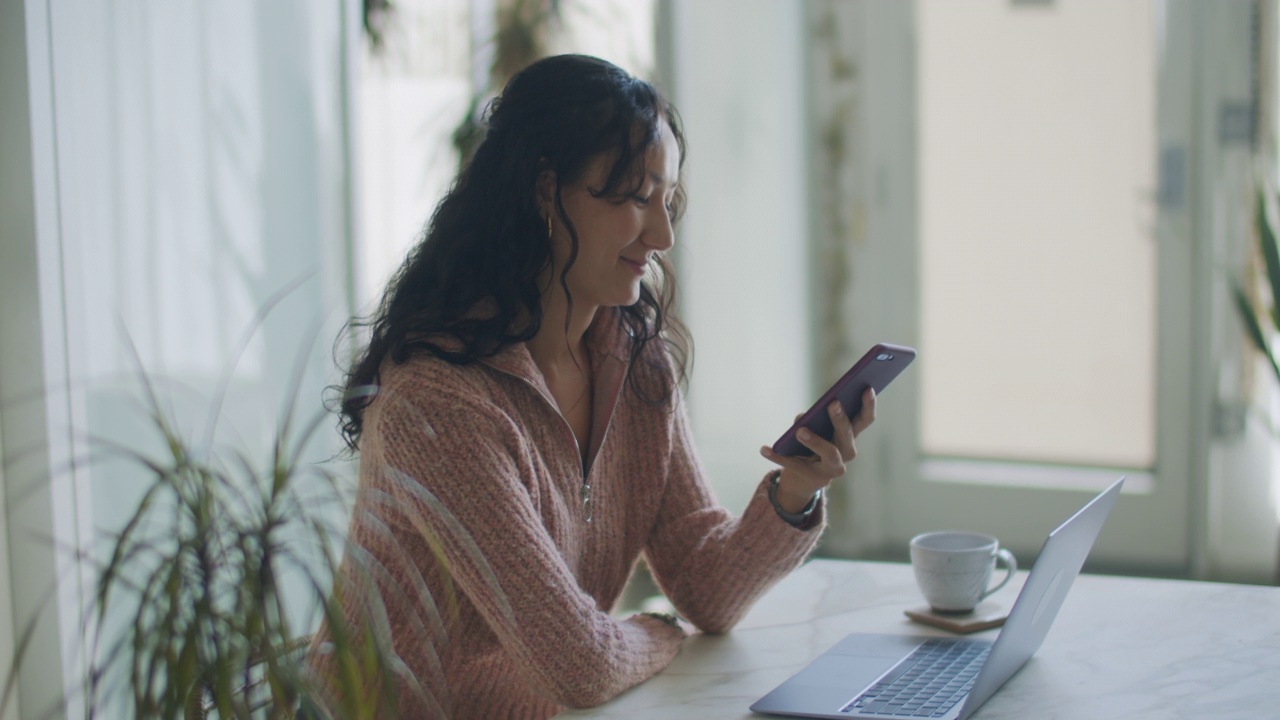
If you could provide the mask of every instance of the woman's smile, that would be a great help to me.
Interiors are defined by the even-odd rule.
[[[674,242],[672,200],[678,190],[680,150],[669,124],[659,120],[655,139],[646,148],[634,167],[639,185],[627,194],[606,196],[598,189],[605,187],[616,159],[609,153],[600,153],[579,179],[564,186],[562,211],[553,206],[553,187],[548,186],[544,199],[553,214],[551,239],[553,262],[551,272],[554,276],[568,265],[565,281],[568,294],[577,310],[589,318],[597,307],[631,306],[640,300],[643,281],[656,257],[671,248]],[[576,253],[570,233],[570,227],[577,238]]]
[[[639,275],[643,275],[647,269],[648,261],[647,257],[641,260],[635,260],[622,256],[621,262]]]

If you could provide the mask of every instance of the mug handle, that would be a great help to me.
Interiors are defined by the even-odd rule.
[[[997,552],[997,560],[1004,562],[1007,571],[1005,577],[996,585],[985,591],[981,597],[985,599],[988,596],[994,593],[1006,585],[1017,571],[1017,563],[1015,558],[1011,552],[1005,548],[1000,548]]]

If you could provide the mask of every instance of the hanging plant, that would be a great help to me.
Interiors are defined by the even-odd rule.
[[[394,10],[391,0],[362,0],[362,23],[364,34],[368,39],[372,50],[376,53],[382,50],[385,44],[386,31]]]
[[[460,168],[467,164],[483,136],[483,113],[490,99],[503,88],[512,76],[533,62],[548,55],[552,26],[560,21],[562,5],[561,0],[500,0],[496,10],[496,28],[492,37],[487,43],[492,47],[492,59],[488,72],[488,87],[476,88],[463,116],[451,135],[452,144],[458,153]]]

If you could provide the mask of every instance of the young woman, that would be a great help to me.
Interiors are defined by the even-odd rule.
[[[874,394],[852,422],[835,408],[835,439],[805,438],[813,458],[764,456],[781,466],[764,477],[740,518],[717,506],[695,452],[680,391],[688,343],[672,312],[673,283],[664,260],[684,198],[680,179],[685,146],[677,114],[652,86],[597,58],[561,55],[537,62],[514,77],[490,109],[486,137],[434,214],[424,238],[394,277],[370,326],[372,338],[348,376],[342,414],[344,434],[360,458],[360,490],[338,591],[344,627],[376,626],[371,632],[404,663],[394,679],[381,677],[382,692],[392,688],[401,717],[547,718],[566,707],[594,706],[661,671],[677,653],[688,624],[710,634],[730,630],[758,596],[798,564],[815,545],[824,522],[820,491],[855,457],[854,437],[874,419]],[[642,614],[622,619],[610,613],[641,555],[682,619]],[[332,622],[314,645],[313,666],[333,678],[345,661],[331,653]]]

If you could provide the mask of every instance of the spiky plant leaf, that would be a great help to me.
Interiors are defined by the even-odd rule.
[[[334,473],[305,464],[303,447],[324,427],[327,410],[295,424],[296,398],[288,398],[282,407],[290,417],[279,423],[262,463],[238,450],[192,445],[178,432],[151,377],[140,371],[144,414],[164,451],[155,456],[107,442],[101,444],[147,479],[139,502],[119,532],[107,536],[108,554],[99,569],[91,626],[99,633],[86,687],[91,719],[127,700],[130,715],[141,720],[190,716],[217,718],[291,718],[295,708],[316,693],[330,692],[343,699],[339,717],[393,717],[397,677],[405,667],[374,627],[346,627],[331,592],[344,527],[331,527],[316,515],[327,499],[343,509]],[[286,595],[293,593],[320,609],[332,634],[328,642],[337,656],[357,658],[356,666],[321,689],[302,664],[309,627],[300,630],[291,624]],[[127,609],[123,630],[110,619]],[[302,575],[302,584],[287,582],[289,574]],[[288,392],[297,396],[302,387],[294,382]],[[104,627],[119,637],[102,637]]]
[[[1266,276],[1271,302],[1270,325],[1272,329],[1280,328],[1280,317],[1275,313],[1280,312],[1280,248],[1277,244],[1277,237],[1274,225],[1275,214],[1268,201],[1269,195],[1263,187],[1258,190],[1255,222],[1258,232],[1258,240],[1265,267]]]
[[[1280,366],[1269,345],[1263,327],[1260,315],[1249,300],[1242,285],[1237,282],[1232,285],[1233,295],[1237,308],[1244,323],[1247,334],[1255,346],[1267,359],[1278,382],[1280,382]]]

